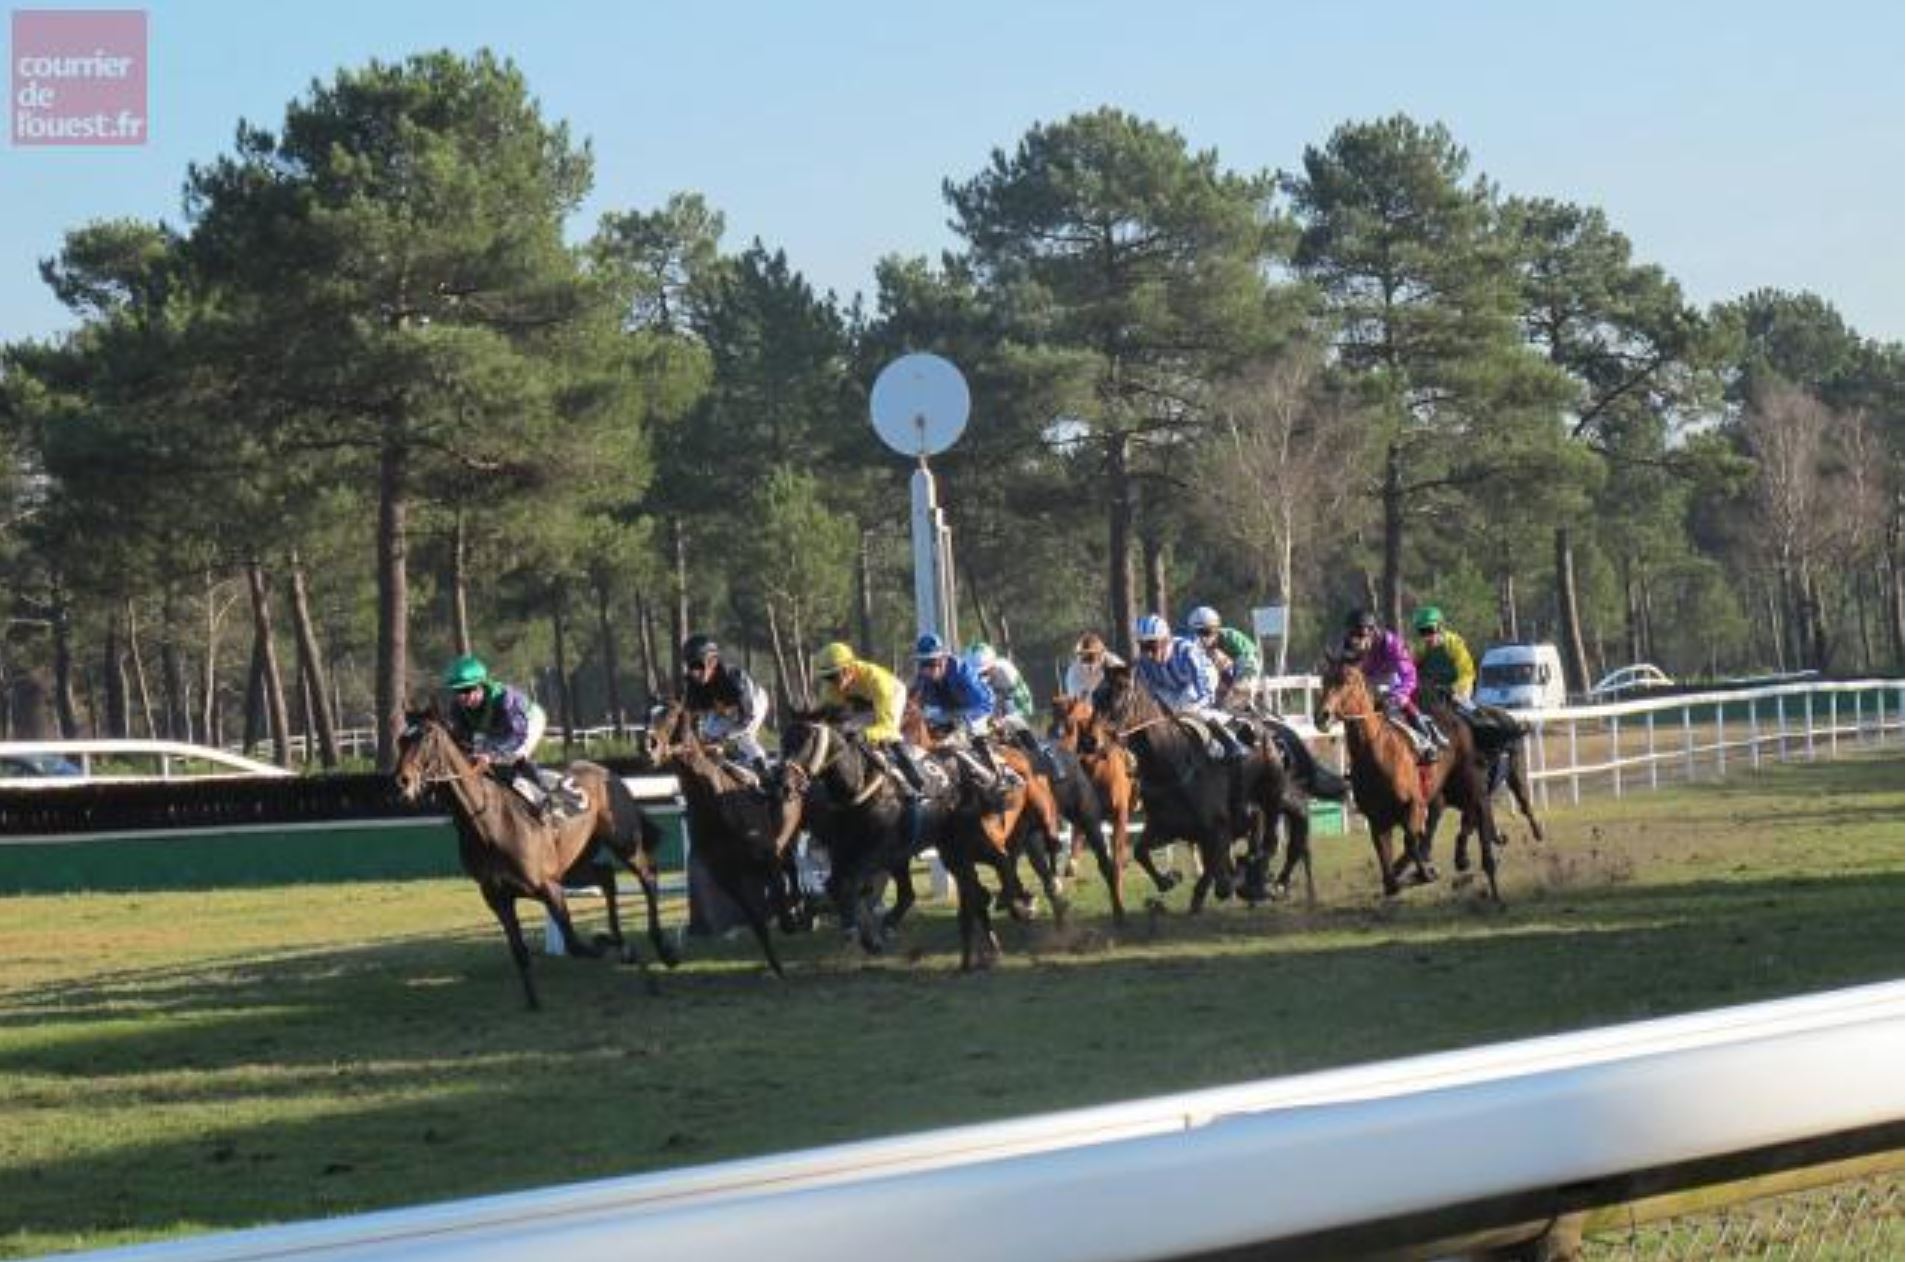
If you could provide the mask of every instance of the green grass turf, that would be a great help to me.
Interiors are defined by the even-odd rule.
[[[78,1248],[623,1174],[1186,1089],[1899,977],[1902,963],[1902,766],[1896,754],[1801,766],[1553,811],[1550,841],[1532,846],[1518,823],[1503,857],[1506,911],[1450,879],[1384,904],[1365,837],[1318,839],[1318,904],[1181,913],[1186,893],[1114,930],[1096,876],[1083,883],[1069,924],[1002,925],[1006,959],[990,974],[959,976],[949,911],[926,902],[891,955],[865,958],[829,931],[783,941],[791,977],[775,982],[747,938],[688,944],[688,961],[649,994],[633,968],[536,956],[545,1011],[527,1014],[500,936],[471,886],[459,880],[183,893],[0,898],[0,1256]]]

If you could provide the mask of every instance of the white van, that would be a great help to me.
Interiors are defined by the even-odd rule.
[[[1549,643],[1526,644],[1515,643],[1492,646],[1483,655],[1479,663],[1475,700],[1479,703],[1513,709],[1544,709],[1564,706],[1567,700],[1565,677],[1557,648]]]

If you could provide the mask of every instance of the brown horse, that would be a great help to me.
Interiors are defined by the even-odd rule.
[[[1287,857],[1276,887],[1286,887],[1291,873],[1300,861],[1308,874],[1310,861],[1308,806],[1295,795],[1282,760],[1258,741],[1238,762],[1219,761],[1207,753],[1202,740],[1137,681],[1131,666],[1110,666],[1092,702],[1096,713],[1136,757],[1147,826],[1135,856],[1157,880],[1156,869],[1148,862],[1150,849],[1173,840],[1185,840],[1197,847],[1201,870],[1193,889],[1189,910],[1196,914],[1213,890],[1221,902],[1239,891],[1251,903],[1277,892],[1269,882],[1248,881],[1240,890],[1233,850],[1239,836],[1248,839],[1246,877],[1268,872],[1281,820],[1287,841]]]
[[[786,780],[780,790],[757,783],[711,753],[696,736],[688,711],[677,701],[649,729],[646,752],[653,765],[673,771],[683,790],[694,853],[725,896],[740,908],[776,976],[785,976],[767,921],[773,913],[783,932],[796,932],[803,918],[799,881],[790,844],[802,823],[803,791]]]
[[[432,791],[446,804],[459,832],[459,859],[504,930],[530,1009],[540,1008],[515,902],[524,897],[542,902],[571,955],[598,957],[606,944],[620,947],[624,960],[641,964],[640,955],[622,937],[612,866],[598,856],[604,850],[622,862],[638,879],[645,895],[650,938],[660,959],[672,968],[679,960],[661,932],[656,858],[663,836],[620,780],[598,764],[576,761],[568,770],[586,802],[581,812],[554,825],[541,821],[523,798],[478,768],[465,755],[445,722],[433,712],[411,714],[399,741],[395,778],[404,800],[414,803]],[[565,900],[566,883],[593,883],[603,890],[611,929],[605,940],[585,943],[575,931]]]
[[[1087,782],[1084,788],[1094,796],[1097,812],[1080,809],[1064,811],[1075,827],[1074,852],[1082,843],[1091,846],[1109,891],[1115,922],[1124,919],[1122,877],[1131,854],[1130,823],[1139,800],[1132,757],[1115,739],[1110,727],[1095,714],[1090,697],[1074,697],[1061,694],[1051,699],[1052,738],[1077,758]],[[1160,892],[1169,888],[1148,852],[1141,861]],[[1102,820],[1112,826],[1109,852],[1098,824]]]
[[[1031,901],[1018,877],[1017,859],[1023,855],[1032,866],[1057,921],[1062,923],[1069,904],[1057,885],[1048,841],[1058,836],[1059,814],[1051,784],[1022,749],[1002,743],[994,747],[996,761],[1019,777],[1020,787],[1007,791],[998,810],[971,809],[959,813],[975,831],[980,844],[973,852],[975,860],[993,868],[1000,881],[1003,907],[1016,919],[1025,919]],[[902,714],[901,730],[906,741],[942,758],[958,782],[962,778],[944,741],[931,732],[918,705],[910,701]]]
[[[1324,665],[1314,719],[1320,731],[1341,718],[1351,763],[1350,782],[1357,807],[1368,823],[1386,897],[1398,894],[1403,873],[1411,870],[1417,884],[1437,879],[1428,851],[1428,829],[1432,808],[1445,799],[1461,812],[1464,828],[1478,830],[1491,898],[1500,904],[1495,851],[1499,843],[1484,776],[1469,729],[1446,711],[1430,710],[1449,740],[1432,763],[1419,763],[1414,741],[1389,720],[1359,667],[1334,655]],[[1389,836],[1400,826],[1404,841],[1404,853],[1393,860]]]

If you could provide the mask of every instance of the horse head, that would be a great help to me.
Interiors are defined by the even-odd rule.
[[[692,738],[686,707],[680,700],[653,707],[644,738],[644,754],[651,767],[661,768]]]
[[[785,767],[790,774],[807,783],[816,782],[833,771],[846,752],[847,743],[819,711],[795,710],[783,726],[781,734],[781,748]]]
[[[1095,718],[1108,720],[1115,726],[1123,726],[1132,716],[1132,712],[1138,708],[1140,699],[1146,695],[1137,685],[1133,667],[1129,664],[1107,665],[1101,682],[1090,698]]]
[[[396,761],[393,773],[401,796],[406,803],[417,804],[430,784],[464,777],[470,773],[471,765],[458,747],[443,718],[434,706],[423,709],[406,711],[404,726],[398,737]]]
[[[1319,731],[1326,731],[1335,720],[1365,717],[1374,707],[1367,683],[1360,669],[1349,655],[1333,652],[1328,653],[1318,669],[1320,688],[1313,715],[1313,722]]]

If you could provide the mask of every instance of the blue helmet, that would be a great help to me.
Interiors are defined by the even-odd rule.
[[[941,636],[933,633],[927,633],[919,638],[916,644],[915,653],[916,660],[924,661],[948,657],[949,651]]]
[[[1169,626],[1162,617],[1154,613],[1148,613],[1138,618],[1135,628],[1135,640],[1140,643],[1169,639],[1171,635]]]
[[[1192,609],[1186,617],[1186,627],[1194,633],[1203,630],[1217,630],[1222,628],[1222,619],[1216,610],[1207,606],[1200,606]]]

